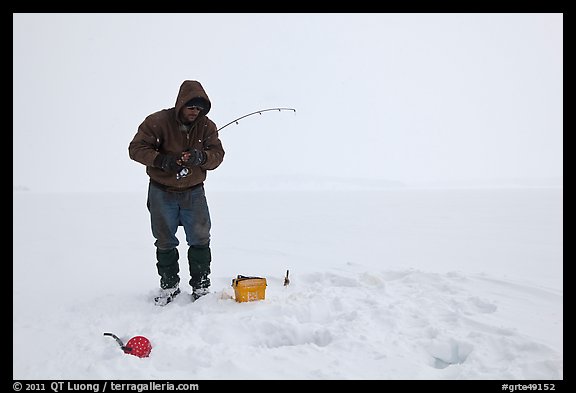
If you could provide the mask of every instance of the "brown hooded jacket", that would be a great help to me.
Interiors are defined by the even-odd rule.
[[[130,158],[146,166],[146,172],[152,181],[158,183],[168,190],[183,191],[201,183],[206,179],[207,171],[215,169],[222,163],[225,153],[218,135],[216,124],[206,116],[210,110],[211,102],[199,81],[187,80],[181,84],[175,107],[161,110],[146,117],[139,127],[128,148]],[[191,148],[205,151],[207,156],[206,162],[200,166],[191,167],[189,176],[177,179],[175,173],[169,173],[159,168],[154,166],[154,160],[160,153],[180,156],[182,152]],[[190,127],[186,127],[179,119],[178,115],[183,106],[192,98],[202,98],[205,103],[204,108]]]

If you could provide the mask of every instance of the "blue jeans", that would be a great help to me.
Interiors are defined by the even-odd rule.
[[[151,183],[149,183],[147,206],[150,213],[152,233],[156,240],[154,244],[159,250],[170,250],[175,248],[180,244],[176,235],[178,226],[182,225],[184,229],[188,246],[193,247],[208,247],[210,242],[210,235],[211,223],[209,211],[203,185],[181,192],[168,192]]]

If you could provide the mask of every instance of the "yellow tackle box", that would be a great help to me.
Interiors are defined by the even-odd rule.
[[[265,292],[267,284],[266,279],[261,277],[251,277],[239,275],[234,279],[232,281],[232,286],[234,290],[235,294],[235,300],[238,302],[246,302],[260,300],[265,300]]]

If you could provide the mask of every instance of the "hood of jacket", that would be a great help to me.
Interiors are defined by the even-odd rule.
[[[181,85],[179,91],[176,101],[175,106],[175,113],[177,117],[182,108],[190,100],[196,98],[200,98],[205,102],[204,109],[200,113],[200,115],[207,115],[211,108],[211,102],[202,85],[198,81],[192,80],[185,80]]]

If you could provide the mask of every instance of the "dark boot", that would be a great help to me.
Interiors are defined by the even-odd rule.
[[[161,288],[158,295],[154,297],[154,301],[155,305],[160,306],[164,306],[173,301],[176,296],[180,293],[180,290],[178,286],[174,288],[162,289]]]
[[[161,288],[158,295],[154,299],[155,304],[159,306],[164,306],[169,303],[180,293],[179,284],[179,262],[178,264],[179,255],[178,250],[175,248],[171,250],[163,250],[157,249],[157,264],[156,264],[160,278],[160,286]]]
[[[157,259],[157,269],[160,276],[160,286],[162,289],[166,289],[178,287],[180,279],[178,274],[179,272],[179,254],[177,248],[169,250],[163,250],[157,249],[156,253]]]
[[[210,246],[191,246],[188,250],[188,258],[190,274],[191,279],[190,279],[189,283],[192,288],[193,301],[202,295],[208,293],[208,289],[210,286],[210,278],[209,280],[211,257]]]

